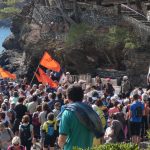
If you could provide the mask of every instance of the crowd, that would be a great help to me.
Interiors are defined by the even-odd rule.
[[[38,84],[28,85],[26,78],[17,82],[0,79],[0,150],[24,150],[37,149],[36,144],[38,142],[43,150],[64,148],[64,150],[71,150],[75,147],[79,147],[83,149],[105,143],[128,142],[132,142],[137,144],[141,141],[147,139],[147,131],[149,127],[150,101],[150,90],[144,90],[141,88],[133,88],[127,76],[124,76],[122,81],[120,93],[115,95],[115,89],[111,83],[111,79],[107,78],[107,83],[104,84],[98,75],[95,78],[94,84],[87,84],[86,81],[81,80],[73,83],[69,72],[67,72],[64,80],[59,85],[57,89],[52,89],[46,85]]]

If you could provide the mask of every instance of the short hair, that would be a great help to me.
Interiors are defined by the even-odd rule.
[[[49,107],[47,103],[45,101],[42,105],[42,110],[44,111],[48,111],[49,109]]]
[[[18,102],[21,103],[23,102],[25,97],[21,96],[20,98],[19,96]]]
[[[54,93],[52,93],[51,98],[54,99],[56,98],[56,94]]]
[[[74,85],[70,85],[67,90],[67,96],[70,100],[74,102],[78,101],[82,101],[84,94],[81,86],[77,84],[72,84]]]
[[[14,95],[13,93],[14,97],[18,97],[19,96],[17,91],[14,91]]]
[[[37,101],[38,96],[37,95],[33,95],[32,97],[32,101],[35,101],[33,102]]]
[[[2,122],[0,122],[0,128],[5,128],[5,124]]]
[[[133,97],[134,100],[138,100],[139,96],[138,94],[134,94]]]
[[[49,113],[47,116],[47,120],[49,120],[53,121],[54,119],[54,113]]]
[[[60,102],[56,102],[54,106],[56,106],[60,107],[61,105],[61,103]]]
[[[42,106],[40,105],[39,104],[36,108],[36,111],[41,111],[42,110]]]
[[[98,107],[103,106],[102,100],[100,99],[95,102],[95,103]]]
[[[0,115],[2,119],[5,119],[6,115],[5,112],[0,112]]]
[[[31,120],[30,119],[28,115],[24,115],[22,119],[22,123],[27,123]]]
[[[12,145],[19,144],[20,146],[21,140],[20,142],[20,137],[19,136],[15,136],[12,140]]]

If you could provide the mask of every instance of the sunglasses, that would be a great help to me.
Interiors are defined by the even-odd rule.
[[[19,146],[19,142],[18,144],[12,144],[15,146]]]

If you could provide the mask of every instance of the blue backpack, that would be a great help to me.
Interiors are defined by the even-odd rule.
[[[46,133],[50,136],[53,136],[54,134],[54,124],[55,123],[51,124],[47,122],[48,128],[48,132]]]

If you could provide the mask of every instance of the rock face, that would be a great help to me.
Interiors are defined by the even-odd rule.
[[[108,28],[115,25],[125,24],[121,16],[117,12],[117,7],[114,6],[108,7],[99,6],[91,4],[86,4],[80,3],[76,4],[71,1],[62,0],[63,5],[58,4],[53,1],[46,1],[41,0],[39,1],[32,1],[27,5],[23,9],[20,15],[16,16],[13,18],[11,27],[12,35],[5,40],[3,44],[6,50],[0,57],[0,65],[8,68],[13,71],[15,71],[19,74],[26,74],[30,80],[42,56],[44,51],[46,50],[57,60],[62,64],[60,65],[73,73],[95,73],[97,68],[101,65],[101,62],[105,63],[105,60],[103,60],[104,53],[102,51],[95,48],[95,43],[89,38],[87,44],[86,42],[84,48],[78,47],[78,45],[71,49],[67,49],[65,43],[66,37],[69,29],[71,25],[81,22],[86,23],[93,26],[101,29],[99,33],[107,32]],[[126,69],[127,73],[134,81],[134,77],[140,81],[134,83],[140,84],[143,80],[145,78],[147,67],[142,68],[143,62],[147,66],[150,54],[146,52],[147,57],[145,61],[144,56],[145,52],[140,53],[134,50],[132,56],[128,50],[125,59],[120,63],[124,62]],[[114,54],[120,52],[114,49]],[[118,46],[122,51],[122,47]],[[142,74],[140,73],[142,70]]]
[[[16,49],[20,49],[20,46],[18,41],[16,40],[14,35],[13,34],[11,35],[5,39],[5,40],[2,45],[5,49],[11,49],[9,50]]]

